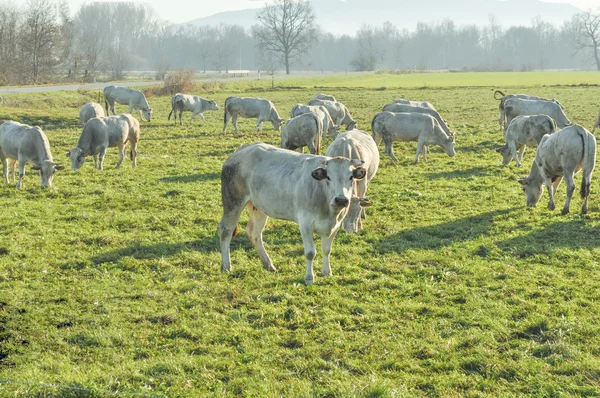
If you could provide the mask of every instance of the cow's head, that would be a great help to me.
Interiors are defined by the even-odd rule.
[[[279,131],[280,131],[282,125],[284,121],[285,120],[278,117],[276,117],[272,119],[272,123],[274,128]]]
[[[529,175],[528,177],[522,178],[518,180],[521,185],[523,191],[526,195],[527,206],[532,207],[536,206],[540,199],[543,193],[543,183],[536,183]]]
[[[512,159],[512,155],[510,150],[507,144],[504,144],[504,145],[495,150],[503,156],[502,166],[503,166],[507,165],[511,160]]]
[[[361,160],[355,159],[350,160],[342,157],[335,157],[321,163],[317,168],[312,171],[312,177],[323,184],[327,184],[326,190],[330,206],[336,209],[348,208],[352,197],[354,182],[356,180],[362,180],[366,175],[366,169],[361,166],[365,163]]]
[[[347,214],[344,219],[343,224],[344,230],[351,233],[356,233],[362,228],[363,208],[371,206],[372,204],[368,199],[363,197],[361,198],[353,196],[350,202],[350,206]]]
[[[147,121],[150,122],[152,117],[152,110],[151,108],[147,108],[142,110],[144,116]]]
[[[219,110],[220,108],[216,103],[214,100],[209,100],[208,103],[207,110]]]
[[[353,120],[348,125],[347,123],[346,131],[348,131],[352,130],[357,129],[357,122]]]
[[[81,148],[77,147],[67,152],[67,155],[70,159],[72,163],[72,170],[74,171],[78,170],[82,166],[85,161],[87,155],[85,153]]]
[[[442,142],[441,140],[440,145],[446,154],[447,153],[449,156],[454,157],[455,155],[455,151],[454,146],[455,138],[454,134],[446,135],[446,139],[442,137]]]
[[[40,164],[32,166],[32,169],[40,172],[41,187],[52,187],[52,181],[57,170],[58,171],[64,170],[64,167],[50,160],[46,160]]]

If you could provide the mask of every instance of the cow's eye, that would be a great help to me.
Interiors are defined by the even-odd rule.
[[[349,180],[353,180],[354,177],[352,176],[350,176]]]

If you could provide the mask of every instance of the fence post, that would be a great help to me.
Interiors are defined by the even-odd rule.
[[[274,90],[274,76],[272,76],[272,90]]]

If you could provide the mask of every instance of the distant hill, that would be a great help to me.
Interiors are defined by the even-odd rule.
[[[487,25],[490,13],[495,15],[502,26],[523,25],[530,26],[533,18],[539,16],[545,21],[556,25],[560,25],[582,10],[567,4],[542,2],[538,0],[319,0],[311,2],[317,15],[317,22],[326,31],[336,34],[354,34],[362,24],[380,25],[386,21],[390,21],[400,29],[414,30],[418,21],[431,22],[449,19],[460,25],[468,24]],[[257,8],[219,13],[207,17],[192,20],[187,23],[198,26],[225,24],[237,24],[247,28],[256,23]]]

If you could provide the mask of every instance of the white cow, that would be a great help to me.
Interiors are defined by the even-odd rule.
[[[365,218],[365,207],[371,206],[371,202],[366,197],[368,186],[370,182],[377,172],[380,160],[379,152],[377,145],[371,136],[366,132],[359,130],[351,130],[341,134],[331,143],[327,149],[326,156],[333,157],[339,156],[351,159],[360,159],[364,161],[363,167],[367,170],[365,179],[355,181],[353,195],[348,212],[343,222],[343,226],[346,231],[354,233],[362,228],[362,218]]]
[[[504,101],[504,107],[501,111],[501,119],[505,119],[508,125],[515,117],[525,115],[548,115],[555,121],[558,127],[564,128],[572,124],[567,117],[560,105],[549,101],[531,100],[516,98],[509,98]]]
[[[284,125],[281,132],[281,142],[280,147],[285,149],[294,150],[300,148],[307,146],[311,154],[315,155],[320,155],[321,140],[323,133],[323,125],[321,119],[312,113],[305,113],[288,120]]]
[[[258,118],[254,132],[258,131],[259,127],[262,133],[262,121],[271,121],[275,129],[279,130],[283,121],[280,117],[272,102],[266,99],[258,98],[228,97],[225,101],[224,110],[224,124],[223,133],[224,133],[229,122],[230,118],[234,126],[236,135],[238,133],[237,120],[238,116],[246,118]]]
[[[525,146],[529,146],[534,147],[538,145],[544,135],[554,133],[556,129],[556,125],[553,119],[546,115],[529,115],[525,116],[519,116],[513,119],[509,125],[507,125],[504,135],[506,144],[496,150],[503,155],[503,166],[508,164],[512,158],[514,159],[518,167],[521,167],[522,158],[525,150]],[[517,151],[519,152],[517,157]]]
[[[448,126],[446,121],[442,118],[436,110],[419,106],[415,106],[406,104],[396,103],[392,103],[384,106],[382,110],[383,111],[398,113],[418,113],[427,114],[433,117],[437,120],[439,124],[446,134],[450,136],[454,136],[454,132],[451,131]]]
[[[583,169],[583,174],[581,186],[581,196],[583,200],[582,213],[586,214],[588,210],[588,198],[590,191],[591,180],[596,158],[596,141],[594,136],[584,128],[578,125],[572,125],[551,135],[544,135],[537,149],[535,158],[529,176],[519,180],[525,193],[528,206],[535,206],[539,201],[543,193],[543,185],[547,187],[550,198],[548,206],[550,210],[555,210],[554,195],[562,179],[565,179],[567,186],[567,199],[562,212],[563,215],[569,213],[571,200],[575,187],[574,174]]]
[[[83,125],[90,119],[96,117],[104,117],[105,115],[104,110],[100,104],[95,102],[88,102],[81,107],[80,114],[80,120]]]
[[[202,113],[203,112],[209,110],[218,110],[220,109],[214,100],[205,99],[201,97],[177,93],[172,97],[171,101],[172,109],[168,116],[168,120],[170,120],[171,115],[175,113],[174,120],[176,125],[177,111],[179,111],[180,126],[182,123],[182,115],[183,111],[188,111],[193,112],[190,121],[191,125],[196,115],[199,115],[202,120],[207,123]]]
[[[42,188],[52,186],[52,181],[56,171],[64,170],[64,167],[54,162],[52,156],[48,139],[42,130],[37,126],[34,127],[16,122],[12,121],[6,121],[0,127],[0,157],[2,160],[4,176],[7,183],[10,183],[8,163],[10,159],[11,165],[12,180],[15,181],[15,164],[17,160],[19,164],[19,177],[16,186],[17,190],[22,187],[22,180],[25,174],[25,167],[26,163],[30,163],[33,170],[39,170]]]
[[[308,105],[315,106],[324,106],[328,111],[335,125],[339,126],[343,124],[346,126],[346,130],[351,130],[357,128],[357,123],[352,117],[352,116],[346,107],[341,103],[333,101],[315,99],[317,100],[311,100]]]
[[[434,106],[430,103],[425,101],[412,101],[404,99],[397,99],[393,101],[395,102],[393,103],[397,103],[419,107],[431,109],[435,111],[436,110]]]
[[[218,225],[218,232],[221,240],[222,271],[231,271],[231,265],[229,249],[232,237],[237,233],[237,224],[244,207],[248,208],[249,220],[246,231],[260,258],[265,269],[275,272],[275,268],[263,245],[262,232],[269,217],[293,221],[299,224],[306,260],[305,284],[312,284],[314,280],[313,263],[316,253],[313,237],[315,233],[321,237],[323,254],[322,275],[327,276],[331,274],[329,257],[333,241],[348,211],[352,195],[354,180],[360,180],[366,177],[366,171],[362,166],[362,160],[338,157],[334,158],[304,154],[277,148],[263,143],[256,143],[242,146],[224,162],[221,177],[221,188],[224,213]]]
[[[102,170],[105,153],[108,147],[118,147],[120,155],[116,168],[119,168],[125,156],[125,146],[129,140],[131,147],[130,158],[133,162],[133,167],[136,167],[137,148],[140,134],[140,126],[138,121],[129,114],[123,114],[116,116],[112,116],[100,118],[92,118],[85,124],[77,145],[75,148],[67,152],[67,156],[72,160],[72,169],[76,172],[83,164],[87,156],[93,156],[94,161],[94,165],[97,169]]]
[[[333,96],[320,93],[318,94],[317,94],[311,99],[314,100],[327,100],[336,102],[336,100]]]
[[[336,137],[339,131],[339,125],[335,125],[327,109],[323,106],[313,106],[301,104],[296,104],[290,111],[290,117],[293,118],[302,114],[308,113],[312,113],[320,119],[321,119],[323,126],[323,131],[328,132],[332,140]],[[325,140],[325,133],[323,137]]]
[[[426,154],[428,145],[440,145],[445,152],[451,157],[455,156],[454,143],[454,136],[450,136],[445,133],[435,118],[427,114],[419,113],[396,113],[384,111],[375,115],[371,123],[373,139],[378,146],[383,139],[386,153],[396,162],[399,160],[394,156],[392,144],[395,141],[417,141],[417,149],[415,162],[418,162],[419,154],[423,152],[423,160],[427,161]]]
[[[114,107],[115,102],[120,104],[129,105],[129,114],[131,114],[134,109],[137,109],[141,118],[145,117],[146,120],[150,122],[152,117],[152,110],[149,105],[144,94],[140,91],[131,89],[124,87],[108,86],[104,88],[104,94],[106,110],[106,114],[110,116],[109,105],[113,115],[116,115]]]

